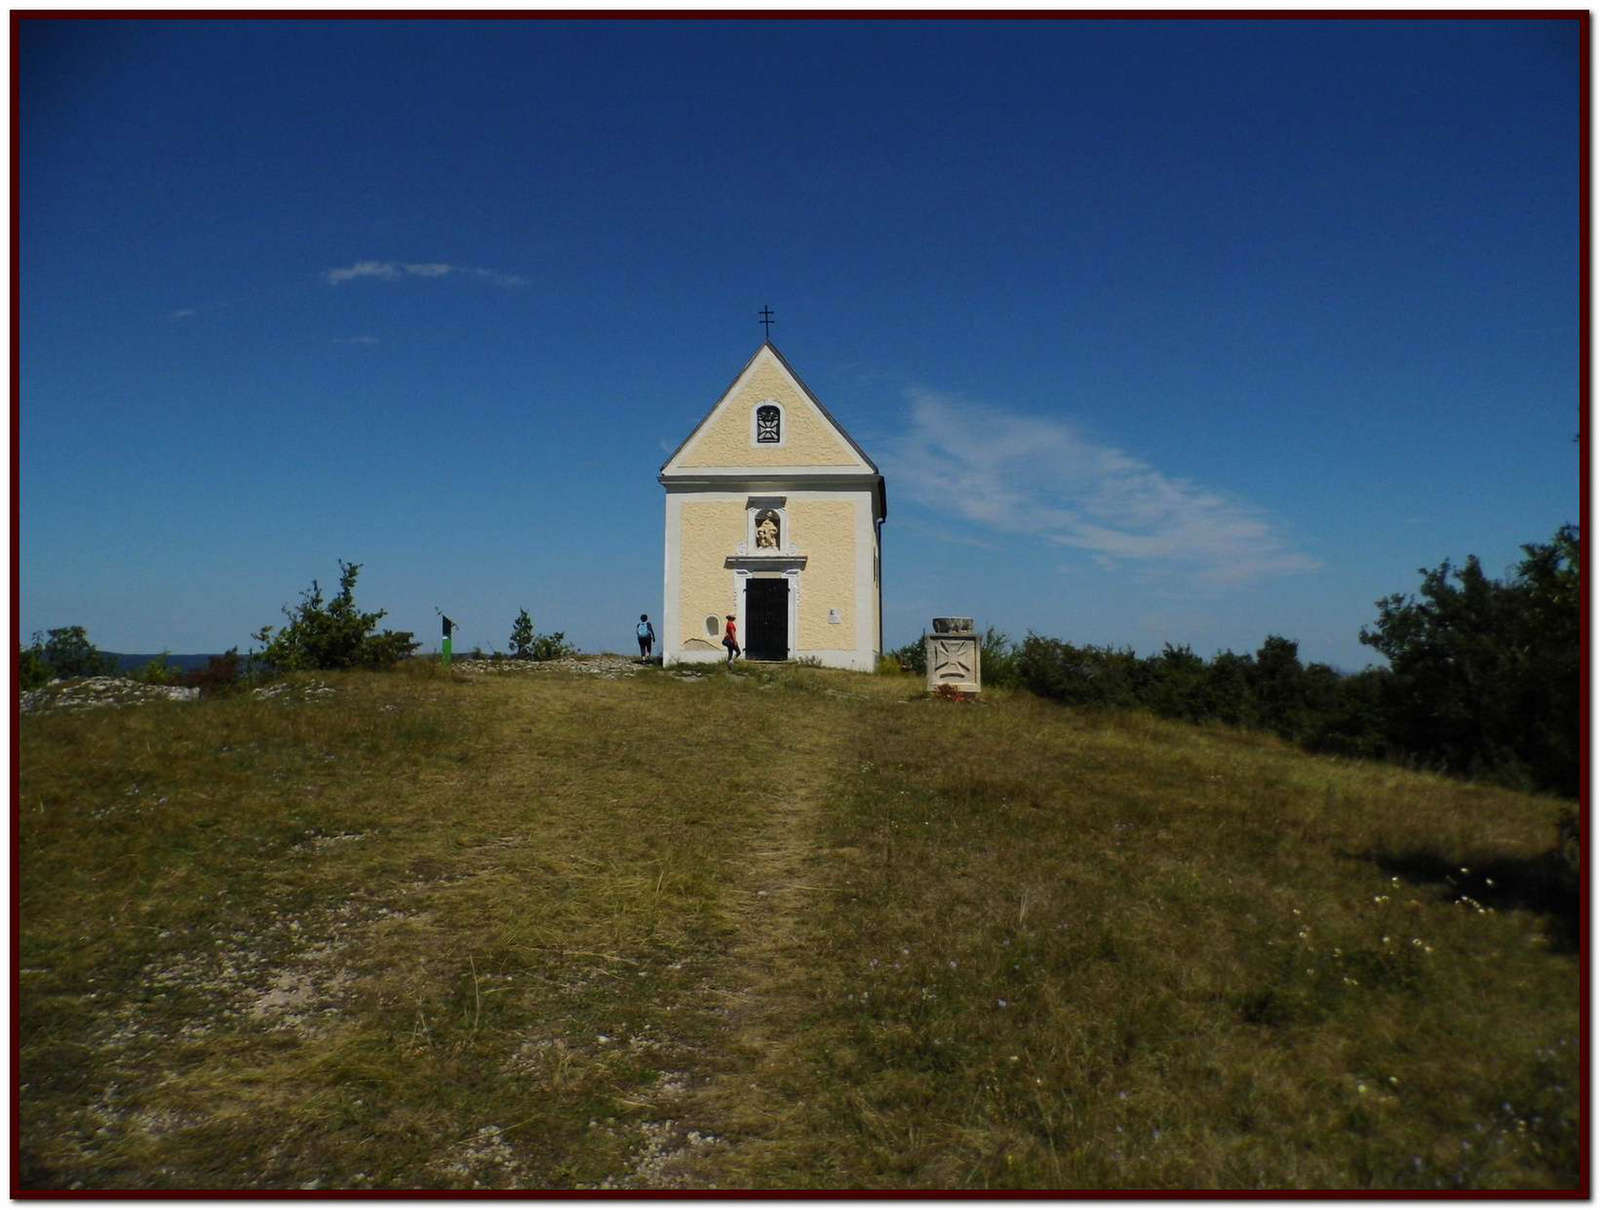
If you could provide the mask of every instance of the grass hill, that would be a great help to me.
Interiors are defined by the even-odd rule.
[[[971,705],[925,699],[916,680],[777,667],[601,678],[524,665],[474,674],[418,662],[393,674],[321,674],[309,691],[21,719],[19,1153],[13,1188],[1093,1188],[1572,1189],[1579,1183],[1579,976],[1573,908],[1549,890],[1556,801],[1305,754],[1258,735],[1164,723],[1144,715],[1090,715],[999,692]]]

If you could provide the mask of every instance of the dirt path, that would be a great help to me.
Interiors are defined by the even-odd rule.
[[[841,763],[850,759],[849,733],[858,720],[843,702],[828,710],[825,726],[810,728],[804,740],[787,748],[771,770],[775,796],[761,831],[751,845],[740,892],[743,902],[738,938],[704,990],[706,1000],[696,1007],[721,1017],[716,1051],[702,1052],[681,1081],[682,1097],[674,1107],[677,1117],[664,1132],[658,1123],[645,1125],[646,1147],[621,1185],[626,1187],[737,1188],[750,1186],[750,1173],[762,1170],[762,1157],[793,1123],[799,1107],[784,1097],[780,1085],[797,1008],[787,976],[808,962],[807,922],[817,893],[818,862],[822,857],[822,823]]]

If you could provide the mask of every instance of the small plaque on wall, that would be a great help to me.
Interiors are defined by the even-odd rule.
[[[830,624],[840,624],[842,621],[842,615],[840,609],[830,609],[828,615],[828,620]]]

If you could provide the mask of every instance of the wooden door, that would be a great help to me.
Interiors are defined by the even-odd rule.
[[[789,582],[785,577],[773,578],[752,578],[747,581],[745,619],[747,630],[745,652],[746,658],[762,660],[783,660],[789,658],[788,609]]]

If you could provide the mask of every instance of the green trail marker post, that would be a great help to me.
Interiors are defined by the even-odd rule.
[[[441,655],[442,664],[447,667],[451,664],[452,652],[452,632],[456,625],[451,619],[441,613],[443,637]]]

